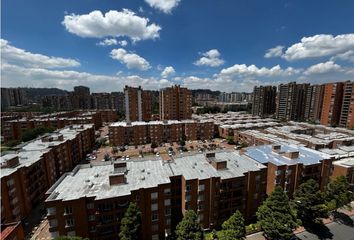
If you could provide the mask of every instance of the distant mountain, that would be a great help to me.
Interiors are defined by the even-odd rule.
[[[198,94],[211,94],[213,96],[218,97],[220,95],[220,91],[213,91],[209,89],[192,89],[194,90],[190,90],[192,91],[192,95],[194,96]]]
[[[25,90],[27,94],[27,98],[32,102],[38,102],[43,96],[50,95],[58,95],[56,96],[64,95],[68,94],[68,91],[56,88],[21,88]]]

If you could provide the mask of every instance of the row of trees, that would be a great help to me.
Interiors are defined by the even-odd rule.
[[[298,226],[302,225],[306,226],[310,224],[322,222],[322,218],[327,217],[331,211],[335,211],[339,208],[346,206],[353,200],[353,194],[349,190],[349,185],[345,177],[340,177],[329,183],[325,192],[321,192],[316,181],[311,179],[300,185],[294,194],[294,198],[290,200],[287,195],[281,187],[276,187],[275,189],[261,205],[256,213],[259,225],[269,239],[289,239],[293,236],[293,232]],[[198,215],[192,210],[186,212],[183,218],[176,228],[171,239],[182,240],[188,239],[191,240],[204,240],[204,231],[198,220]],[[231,217],[222,224],[220,232],[214,230],[211,234],[211,239],[226,240],[240,240],[245,239],[246,233],[245,221],[240,211],[236,211]],[[121,222],[121,224],[119,236],[121,240],[135,240],[139,239],[139,232],[141,224],[142,216],[138,206],[134,203],[130,203]]]

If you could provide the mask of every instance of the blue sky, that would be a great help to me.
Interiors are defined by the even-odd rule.
[[[38,0],[3,0],[2,5],[2,34],[1,39],[2,60],[1,65],[2,87],[28,86],[33,87],[57,87],[69,90],[76,85],[85,85],[90,87],[93,92],[102,91],[121,91],[124,85],[140,85],[147,89],[156,89],[174,84],[179,84],[192,88],[209,88],[213,90],[232,91],[251,91],[254,85],[276,84],[292,81],[316,83],[354,79],[354,2],[349,0],[337,1],[321,0],[315,1],[251,0],[247,1],[231,0],[65,0],[58,1]]]

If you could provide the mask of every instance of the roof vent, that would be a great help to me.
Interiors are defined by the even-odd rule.
[[[142,176],[141,175],[140,180],[145,180],[145,178],[146,177]]]
[[[85,182],[87,182],[87,183],[91,181],[88,179],[86,179]]]
[[[99,178],[99,173],[97,173],[93,176],[97,178],[98,176]]]

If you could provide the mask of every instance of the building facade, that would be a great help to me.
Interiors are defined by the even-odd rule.
[[[160,120],[178,120],[191,119],[192,113],[192,93],[189,89],[180,87],[179,84],[171,87],[165,88],[160,90],[159,100],[160,116]]]
[[[142,227],[138,239],[165,239],[175,228],[186,210],[194,210],[198,215],[199,222],[204,229],[212,229],[219,226],[238,209],[245,217],[246,221],[253,219],[258,206],[265,198],[266,167],[253,160],[233,152],[220,152],[216,153],[199,154],[167,160],[151,160],[120,162],[90,166],[86,165],[79,165],[73,172],[68,174],[49,190],[46,205],[48,212],[49,229],[53,237],[60,235],[77,235],[95,240],[106,239],[117,239],[121,220],[130,202],[136,202],[142,213]],[[68,190],[67,185],[73,186],[74,189]]]
[[[261,86],[259,87],[254,87],[253,95],[252,108],[252,114],[256,116],[260,116],[263,117],[273,115],[276,111],[276,95],[277,91],[275,86]]]
[[[338,125],[339,123],[341,113],[341,109],[343,98],[343,88],[344,84],[342,82],[338,82],[336,83],[330,83],[324,84],[324,93],[322,110],[320,123],[323,125]]]
[[[152,110],[152,97],[150,92],[148,91],[144,91],[140,86],[137,88],[126,86],[125,85],[124,92],[124,97],[125,111],[126,121],[130,122],[137,121],[149,121],[151,120]]]

